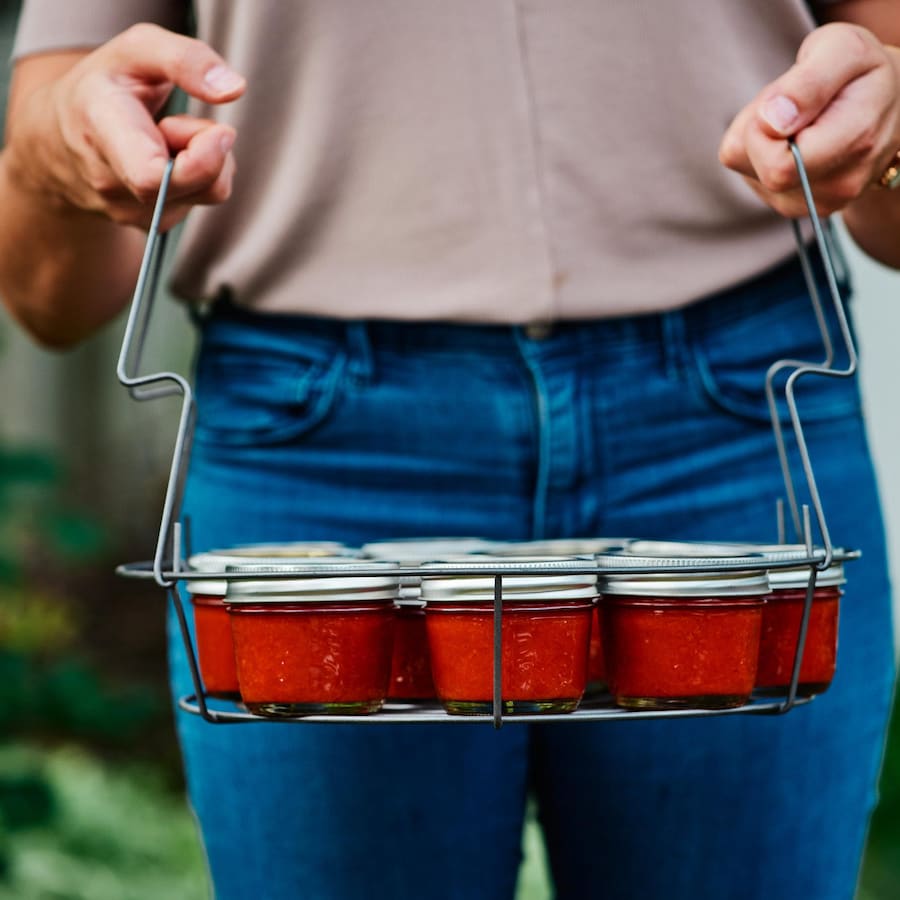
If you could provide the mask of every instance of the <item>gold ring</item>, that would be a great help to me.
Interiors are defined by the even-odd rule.
[[[900,151],[897,151],[888,166],[877,181],[877,185],[883,188],[892,189],[900,187]]]

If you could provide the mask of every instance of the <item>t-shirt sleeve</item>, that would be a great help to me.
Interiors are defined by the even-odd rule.
[[[16,59],[35,53],[98,46],[132,25],[141,22],[151,22],[176,31],[186,31],[190,3],[185,0],[73,0],[24,0],[19,19],[12,57]]]

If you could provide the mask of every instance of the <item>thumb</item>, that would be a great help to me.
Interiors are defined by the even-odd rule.
[[[757,115],[763,131],[771,138],[785,138],[796,134],[815,120],[848,84],[877,67],[880,61],[872,36],[864,29],[844,24],[831,24],[817,29],[809,35],[800,47],[796,64],[761,92],[757,106]]]
[[[204,42],[149,24],[140,24],[132,27],[106,44],[106,51],[111,57],[113,67],[119,74],[146,82],[157,83],[171,82],[193,97],[209,103],[224,103],[235,99],[245,92],[246,79],[228,67],[224,60]]]

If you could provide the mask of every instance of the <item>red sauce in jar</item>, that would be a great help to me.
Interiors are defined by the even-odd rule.
[[[239,699],[239,689],[230,619],[222,596],[194,594],[192,598],[195,626],[198,660],[201,675],[206,693],[211,696],[227,699]]]
[[[576,708],[585,690],[592,605],[588,602],[516,602],[504,602],[502,626],[502,696],[504,713],[567,712]],[[454,714],[489,714],[492,710],[493,686],[493,604],[481,602],[428,602],[425,612],[434,681],[439,699],[448,712]]]
[[[743,597],[683,600],[618,595],[605,599],[606,650],[610,689],[618,706],[639,709],[704,708],[731,708],[747,703],[755,683],[763,603],[761,597]]]
[[[806,595],[806,589],[776,589],[769,595],[763,612],[759,662],[756,687],[766,692],[782,693],[789,689]],[[816,587],[814,592],[797,691],[798,696],[809,696],[824,692],[832,681],[836,666],[840,588],[836,586]]]
[[[308,714],[363,714],[375,712],[381,708],[387,693],[391,667],[394,609],[390,603],[307,602],[243,603],[229,606],[241,696],[250,712],[270,716],[290,716]]]
[[[605,693],[608,688],[605,656],[603,642],[603,616],[601,607],[599,602],[594,604],[591,627],[586,696],[591,696]]]
[[[390,683],[388,693],[389,699],[408,700],[433,700],[436,696],[431,670],[431,663],[427,636],[425,611],[422,603],[414,604],[400,603],[396,611]]]

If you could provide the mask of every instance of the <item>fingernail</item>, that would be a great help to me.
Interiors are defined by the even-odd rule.
[[[799,116],[799,111],[795,103],[790,99],[782,95],[778,95],[765,103],[761,110],[761,115],[769,125],[777,131],[787,135]]]
[[[205,74],[204,79],[208,86],[218,93],[227,93],[235,90],[243,84],[244,80],[242,76],[222,64],[211,67]]]
[[[232,148],[235,142],[236,134],[233,132],[226,132],[220,137],[219,143],[222,153],[227,154]]]

